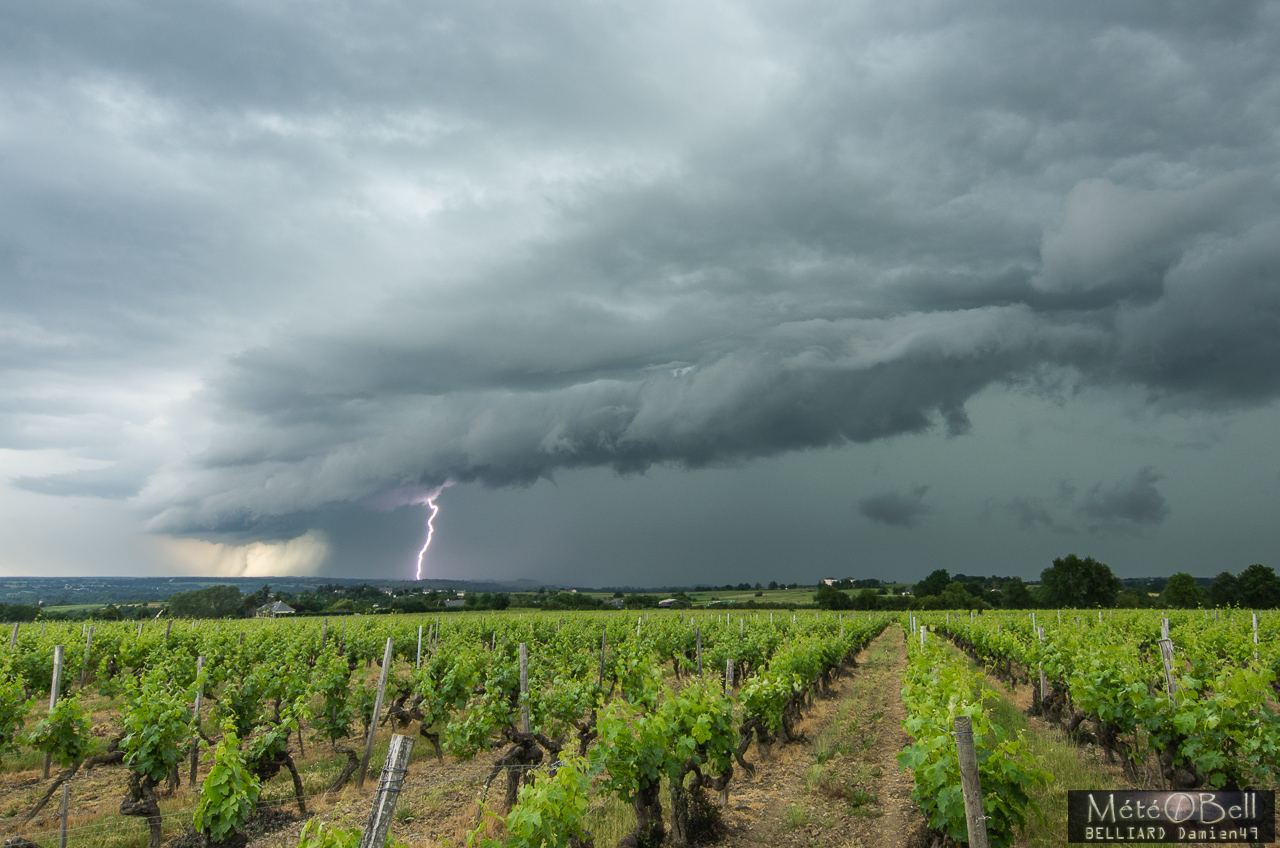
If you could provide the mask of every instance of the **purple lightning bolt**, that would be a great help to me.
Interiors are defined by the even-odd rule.
[[[450,484],[447,483],[438,487],[416,502],[421,503],[428,507],[430,511],[427,520],[427,532],[425,542],[418,554],[415,580],[420,580],[424,558],[432,541],[434,530],[433,522],[439,511],[436,501],[445,487]]]

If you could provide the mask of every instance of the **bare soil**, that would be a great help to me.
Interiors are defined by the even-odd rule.
[[[723,813],[729,833],[719,844],[728,848],[749,848],[760,845],[851,846],[907,846],[910,835],[923,825],[923,818],[909,798],[914,780],[897,763],[897,754],[911,741],[901,726],[906,714],[900,696],[907,653],[901,628],[893,625],[857,657],[858,666],[842,677],[831,695],[816,700],[800,725],[806,741],[777,750],[772,762],[761,762],[758,754],[750,758],[757,763],[757,778],[734,783],[728,809]],[[825,735],[835,747],[821,744]]]

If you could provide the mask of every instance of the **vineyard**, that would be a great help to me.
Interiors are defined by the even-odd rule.
[[[800,728],[806,714],[855,671],[855,657],[875,640],[892,639],[907,649],[899,684],[902,725],[910,737],[896,758],[915,780],[911,797],[935,839],[965,840],[965,817],[951,723],[957,714],[971,716],[992,845],[1010,845],[1039,813],[1034,799],[1052,782],[1019,737],[991,720],[983,678],[1031,689],[1031,712],[1117,761],[1129,786],[1162,789],[1274,787],[1280,758],[1276,703],[1280,652],[1272,618],[1247,613],[1064,611],[991,613],[686,613],[470,614],[287,620],[118,622],[89,627],[34,623],[14,627],[0,653],[0,836],[56,845],[64,826],[71,845],[245,845],[277,823],[310,819],[297,845],[357,845],[374,790],[389,781],[433,787],[418,810],[408,799],[396,811],[393,839],[411,845],[691,845],[723,838],[730,796],[751,788],[782,752],[809,742]],[[400,772],[383,770],[392,733],[417,742]],[[450,807],[452,827],[416,835],[407,824]],[[845,785],[830,796],[856,809],[863,789]]]

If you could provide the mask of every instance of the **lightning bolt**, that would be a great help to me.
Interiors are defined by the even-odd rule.
[[[424,543],[417,557],[417,568],[415,580],[420,580],[424,559],[433,539],[434,531],[434,520],[440,510],[436,500],[449,483],[438,487],[416,502],[427,506],[429,510],[427,521],[427,531]]]

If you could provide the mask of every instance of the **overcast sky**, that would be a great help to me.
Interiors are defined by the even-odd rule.
[[[412,577],[432,492],[440,509],[423,576],[542,580],[592,586],[794,581],[840,576],[916,580],[932,570],[1036,577],[1057,555],[1095,555],[1122,576],[1238,571],[1254,562],[1280,566],[1280,4],[1257,2],[662,2],[81,2],[4,4],[0,25],[0,574],[298,574]]]

